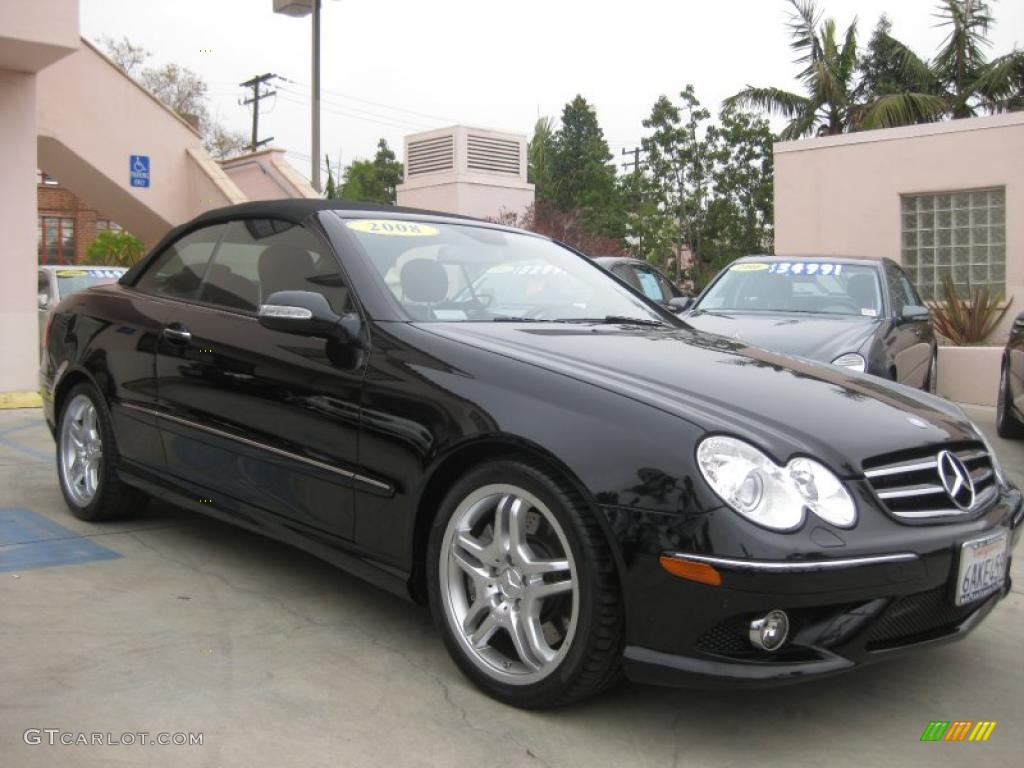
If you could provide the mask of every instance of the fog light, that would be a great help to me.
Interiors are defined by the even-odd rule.
[[[785,612],[781,610],[772,610],[762,618],[753,620],[750,624],[749,637],[751,643],[756,649],[772,652],[778,650],[785,642],[788,636],[789,628],[789,621]]]

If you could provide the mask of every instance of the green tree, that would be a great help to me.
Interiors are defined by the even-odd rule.
[[[542,199],[563,212],[580,211],[584,228],[593,233],[613,237],[621,237],[624,233],[624,214],[618,194],[615,166],[611,163],[612,157],[594,109],[580,94],[563,108],[560,126],[553,139],[550,167],[550,186]]]
[[[340,199],[365,202],[374,202],[386,204],[395,204],[397,196],[397,187],[403,177],[403,167],[383,138],[378,141],[378,149],[373,160],[355,160],[345,169],[339,195]]]
[[[172,62],[162,66],[144,68],[143,64],[152,54],[143,47],[135,45],[125,36],[120,41],[107,37],[100,41],[113,63],[177,114],[196,127],[203,138],[204,148],[217,159],[225,159],[245,152],[249,142],[243,133],[227,129],[211,117],[208,104],[208,85],[197,72]]]
[[[656,225],[657,232],[673,232],[675,239],[671,254],[678,255],[688,248],[698,267],[703,255],[703,235],[714,158],[707,137],[707,123],[711,114],[700,104],[690,84],[680,94],[681,106],[677,106],[664,95],[659,98],[643,125],[652,132],[640,142],[646,154],[646,162],[658,210],[673,220],[671,228],[662,223]]]
[[[535,123],[533,135],[528,145],[528,181],[534,184],[536,198],[542,200],[548,200],[551,193],[552,183],[551,163],[555,150],[555,134],[554,121],[549,117],[540,117]]]
[[[1016,50],[989,60],[984,49],[990,46],[989,30],[994,21],[987,2],[980,0],[941,0],[935,15],[940,19],[939,25],[949,31],[932,61],[922,58],[893,36],[885,16],[879,22],[861,64],[861,83],[859,87],[863,98],[880,104],[893,103],[914,91],[927,93],[930,99],[928,108],[918,113],[897,108],[892,116],[874,122],[889,125],[919,122],[945,117],[960,118],[975,116],[982,113],[1014,110],[1024,108],[1024,52]]]
[[[705,247],[703,256],[709,261],[720,264],[740,256],[773,252],[773,134],[767,120],[725,106],[720,113],[718,125],[709,128],[708,141],[714,164],[711,173],[713,189],[705,219]]]
[[[931,119],[942,112],[945,104],[940,96],[915,87],[900,88],[898,92],[872,93],[867,101],[858,98],[865,94],[856,87],[860,61],[857,45],[857,23],[855,19],[841,35],[834,19],[823,20],[814,0],[789,0],[792,10],[789,25],[792,38],[791,47],[798,55],[795,63],[804,67],[798,75],[805,93],[799,94],[772,87],[747,87],[725,101],[726,106],[758,109],[783,116],[789,121],[780,136],[784,140],[799,138],[811,134],[832,135],[859,129],[884,127]]]
[[[141,258],[144,252],[144,245],[139,239],[127,232],[110,230],[103,230],[97,234],[96,238],[88,245],[84,264],[103,266],[132,266]]]

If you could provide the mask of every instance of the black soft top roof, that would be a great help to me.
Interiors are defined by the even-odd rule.
[[[313,213],[326,210],[334,210],[355,213],[363,212],[376,214],[385,213],[404,215],[419,215],[465,221],[481,221],[471,217],[455,214],[375,203],[321,199],[295,198],[280,199],[249,202],[210,210],[203,213],[188,222],[185,226],[192,226],[216,222],[221,220],[242,217],[260,218],[265,217],[276,218],[299,223]]]

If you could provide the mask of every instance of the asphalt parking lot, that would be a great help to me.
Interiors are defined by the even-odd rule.
[[[66,511],[53,468],[53,444],[37,409],[0,412],[0,766],[286,766],[534,766],[925,765],[1013,765],[1024,748],[1024,667],[1021,663],[1024,610],[1022,557],[1013,566],[1016,587],[967,641],[816,683],[752,693],[696,692],[623,684],[596,700],[565,710],[534,714],[507,708],[476,692],[449,660],[425,610],[403,602],[282,544],[154,502],[130,522],[93,525],[78,522]],[[998,724],[987,743],[920,743],[920,736],[930,720],[995,720]],[[25,744],[27,729],[58,729],[65,734],[150,733],[145,744],[87,745]],[[992,408],[969,411],[990,434],[1010,476],[1024,485],[1024,445],[995,439]],[[202,733],[202,745],[148,744],[158,733]]]

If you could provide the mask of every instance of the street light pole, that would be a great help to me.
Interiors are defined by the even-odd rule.
[[[312,69],[311,148],[312,160],[311,181],[313,187],[319,194],[321,191],[319,158],[320,152],[320,22],[321,0],[312,0]]]

